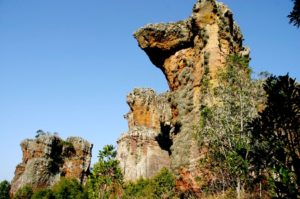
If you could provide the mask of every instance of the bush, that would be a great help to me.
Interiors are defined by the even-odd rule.
[[[53,186],[52,190],[56,199],[83,199],[87,198],[87,196],[81,184],[75,179],[70,179],[62,178],[58,183]]]
[[[41,190],[40,190],[36,192],[32,195],[31,199],[55,199],[55,196],[53,191],[49,189],[43,189]]]
[[[154,194],[156,197],[169,198],[174,195],[175,191],[175,179],[174,175],[168,170],[169,169],[163,168],[155,177],[151,179],[154,189]]]
[[[163,168],[157,175],[150,179],[139,179],[137,182],[133,183],[132,182],[127,184],[124,188],[125,192],[124,194],[124,198],[171,198],[175,196],[175,178],[173,174],[167,169]]]
[[[127,183],[124,188],[125,193],[124,194],[124,198],[129,198],[127,199],[134,198],[153,198],[153,188],[149,179],[145,179],[141,178],[136,182],[135,183],[131,182]]]
[[[27,185],[19,189],[16,193],[14,197],[14,199],[31,199],[32,195],[33,195],[33,191],[31,186]]]
[[[11,198],[9,196],[10,187],[10,183],[7,181],[5,180],[1,182],[0,185],[0,199],[7,199]]]

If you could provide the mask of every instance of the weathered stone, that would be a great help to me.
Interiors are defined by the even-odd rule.
[[[125,181],[126,180],[135,180],[141,177],[148,178],[153,176],[159,171],[163,168],[170,168],[170,159],[169,154],[167,150],[163,150],[157,141],[158,132],[148,128],[144,127],[134,127],[127,133],[121,136],[118,141],[118,158],[120,161],[120,166],[123,171]]]
[[[129,130],[130,129],[136,126],[141,126],[146,127],[150,129],[153,129],[159,132],[161,127],[159,126],[163,123],[171,119],[169,104],[165,101],[167,100],[167,96],[163,95],[159,96],[151,89],[134,89],[134,91],[127,96],[127,102],[129,106],[131,111],[124,117],[128,119],[129,126]]]
[[[163,95],[157,95],[152,89],[136,89],[127,96],[127,101],[131,111],[125,116],[128,120],[129,126],[129,131],[121,136],[118,140],[118,155],[117,157],[120,161],[120,165],[123,171],[125,180],[134,180],[143,177],[147,178],[153,176],[163,167],[170,168],[170,159],[169,155],[170,151],[171,142],[168,131],[166,136],[163,128],[167,127],[172,116],[171,108],[167,102],[168,99],[167,94]]]
[[[239,28],[233,20],[233,14],[225,5],[214,0],[198,0],[193,9],[192,14],[188,19],[174,23],[148,25],[138,30],[134,35],[139,45],[146,53],[154,65],[161,69],[167,80],[170,90],[167,94],[157,95],[151,90],[136,90],[127,98],[131,111],[127,116],[130,131],[119,139],[118,157],[121,163],[126,180],[134,180],[139,178],[152,176],[161,167],[166,165],[162,158],[170,160],[170,168],[177,174],[178,180],[177,184],[180,190],[189,189],[200,191],[200,186],[194,178],[205,175],[210,176],[209,171],[199,167],[199,160],[204,157],[207,149],[199,148],[195,139],[195,128],[199,124],[201,104],[212,104],[214,99],[208,99],[203,94],[203,84],[207,80],[212,88],[218,84],[217,76],[220,71],[225,68],[226,60],[230,54],[237,54],[247,57],[249,56],[249,50],[243,46],[243,37]],[[168,149],[169,159],[164,151],[155,139],[147,134],[163,135],[165,143],[171,143]],[[156,154],[157,160],[151,160],[147,154]],[[155,168],[149,176],[149,168]],[[160,96],[164,96],[163,100],[159,101]],[[162,105],[168,108],[158,108]],[[135,158],[139,156],[145,159]],[[160,166],[155,167],[150,165]]]
[[[80,183],[84,183],[89,172],[91,157],[92,144],[78,137],[70,137],[65,141],[55,135],[44,134],[46,135],[40,135],[35,139],[27,139],[21,142],[21,146],[23,154],[22,163],[16,166],[15,175],[11,184],[11,195],[14,195],[18,189],[26,185],[32,186],[33,190],[50,187],[54,184],[59,181],[61,177],[72,178],[77,179]]]

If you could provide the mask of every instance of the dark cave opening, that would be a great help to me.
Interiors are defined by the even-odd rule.
[[[173,144],[173,142],[170,136],[170,131],[171,133],[172,126],[162,123],[160,123],[161,132],[160,134],[156,136],[156,141],[157,141],[159,145],[162,150],[168,151],[169,155],[171,155],[171,147]]]

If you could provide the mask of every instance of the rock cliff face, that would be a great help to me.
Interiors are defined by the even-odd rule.
[[[164,135],[164,129],[169,127],[168,121],[170,121],[172,117],[171,107],[167,101],[168,99],[168,94],[158,95],[151,89],[136,89],[128,95],[127,100],[131,110],[125,117],[128,119],[129,127],[129,131],[121,136],[118,141],[118,158],[120,161],[120,165],[123,170],[125,180],[133,180],[142,177],[150,177],[156,174],[156,172],[163,168],[163,167],[170,168],[170,151],[171,141],[168,130]]]
[[[18,189],[28,184],[35,190],[52,186],[54,183],[58,182],[61,177],[74,178],[78,180],[79,182],[84,183],[89,172],[91,157],[92,144],[78,137],[69,137],[65,141],[54,135],[41,135],[34,139],[27,139],[21,142],[21,146],[23,154],[22,163],[16,166],[15,175],[11,184],[11,195],[14,195]]]
[[[206,175],[205,171],[198,167],[198,161],[205,156],[205,150],[198,147],[195,140],[195,127],[198,126],[201,105],[212,103],[211,99],[206,99],[203,90],[207,81],[213,86],[218,84],[217,79],[218,71],[224,69],[227,57],[231,54],[237,54],[248,57],[250,51],[242,45],[243,37],[239,28],[234,21],[232,13],[225,5],[214,0],[198,0],[193,9],[192,14],[188,19],[173,23],[147,25],[133,33],[139,45],[146,53],[154,65],[161,69],[167,80],[171,92],[158,95],[150,89],[135,89],[128,97],[127,101],[131,110],[127,115],[129,126],[129,131],[121,136],[119,140],[118,155],[126,180],[134,180],[140,177],[151,177],[163,167],[167,167],[173,170],[178,176],[177,186],[183,189],[199,189],[193,177]]]

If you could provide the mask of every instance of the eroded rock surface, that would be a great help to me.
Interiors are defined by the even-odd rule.
[[[200,158],[205,157],[205,150],[198,147],[195,138],[195,129],[198,125],[201,105],[213,103],[213,99],[207,99],[203,93],[203,85],[209,83],[213,87],[218,84],[217,76],[219,71],[225,68],[226,60],[230,54],[236,54],[247,57],[249,56],[249,50],[243,46],[243,37],[238,26],[234,22],[232,13],[225,5],[214,0],[198,0],[193,9],[192,14],[188,19],[173,23],[147,25],[133,33],[139,45],[147,54],[154,65],[161,69],[167,80],[171,92],[158,95],[152,90],[136,89],[130,94],[127,100],[131,110],[127,116],[130,130],[119,139],[118,155],[126,180],[134,180],[140,177],[148,177],[158,172],[161,167],[166,166],[166,160],[170,161],[168,165],[178,176],[177,184],[180,189],[186,189],[199,190],[199,185],[193,177],[210,174],[198,167]],[[155,136],[161,136],[166,144],[159,143]],[[156,155],[155,160],[150,159],[151,153]],[[168,145],[165,149],[160,146]],[[164,152],[167,147],[168,155]]]
[[[90,164],[92,155],[91,152],[92,148],[92,144],[81,138],[77,137],[69,137],[64,142],[59,136],[45,134],[47,135],[39,135],[36,139],[27,139],[21,142],[21,146],[23,154],[22,162],[16,166],[15,175],[11,184],[11,195],[14,195],[18,189],[26,185],[32,186],[33,190],[50,187],[54,184],[59,181],[61,177],[72,178],[77,179],[80,183],[84,183],[89,173]]]
[[[169,131],[164,132],[164,128],[168,128],[171,117],[172,119],[171,108],[168,102],[168,94],[158,95],[151,89],[136,89],[127,96],[127,102],[131,110],[125,117],[128,121],[129,125],[129,131],[121,136],[118,141],[118,158],[120,161],[120,165],[123,171],[125,180],[134,180],[144,176],[146,178],[151,177],[164,167],[170,168],[170,152],[171,140],[169,136]]]

